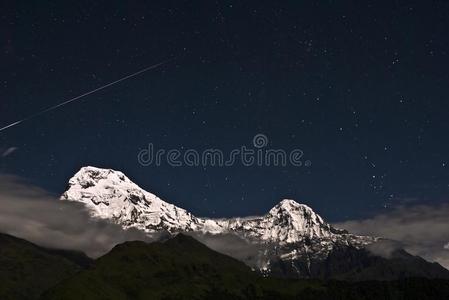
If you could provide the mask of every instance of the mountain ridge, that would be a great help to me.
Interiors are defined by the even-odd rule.
[[[135,228],[148,233],[165,232],[171,235],[186,233],[197,235],[203,243],[215,250],[232,256],[244,262],[253,269],[265,274],[301,278],[311,278],[323,276],[323,269],[334,269],[325,265],[335,250],[346,252],[338,255],[348,258],[355,257],[360,260],[351,265],[355,268],[359,268],[361,263],[368,262],[372,263],[368,252],[363,250],[368,246],[383,239],[376,237],[355,235],[333,227],[307,205],[298,203],[291,199],[283,199],[264,215],[244,218],[212,219],[197,217],[188,211],[167,202],[138,186],[121,172],[110,169],[103,169],[89,166],[81,168],[69,181],[69,187],[60,199],[64,201],[73,201],[83,203],[92,217],[104,219],[120,225],[125,229]],[[208,236],[222,238],[231,235],[243,241],[240,251],[224,251],[214,242],[208,242]],[[391,273],[400,278],[400,270]],[[379,260],[372,264],[389,264]],[[412,262],[410,257],[404,257],[404,261]],[[244,255],[234,254],[242,251]],[[432,274],[441,274],[437,270]],[[354,250],[361,252],[355,254]],[[401,264],[400,269],[405,269]]]
[[[179,234],[163,242],[127,242],[120,244],[95,262],[95,267],[87,269],[46,291],[41,298],[46,300],[57,299],[252,299],[409,299],[443,299],[449,292],[449,281],[420,278],[395,281],[369,281],[361,282],[309,280],[289,280],[271,277],[263,277],[252,271],[240,261],[214,251],[192,238],[183,234]]]
[[[39,246],[24,239],[20,238],[4,233],[0,233],[0,299],[6,300],[33,299],[37,298],[45,290],[53,286],[62,280],[70,277],[91,264],[92,260],[83,253],[68,250],[50,249]]]
[[[126,228],[133,227],[149,232],[165,229],[170,232],[197,231],[212,233],[219,233],[233,231],[253,227],[254,222],[265,223],[265,229],[274,227],[274,231],[264,232],[255,232],[254,236],[263,241],[292,243],[300,240],[304,237],[330,237],[335,234],[349,234],[343,230],[339,230],[327,223],[307,205],[298,203],[291,199],[283,199],[263,216],[228,218],[215,219],[211,218],[197,217],[186,210],[163,200],[155,195],[143,189],[133,182],[121,172],[110,169],[104,169],[88,166],[80,169],[69,181],[69,186],[66,192],[61,196],[61,200],[77,201],[85,204],[92,216],[105,219],[110,219]],[[282,232],[282,228],[289,229]]]
[[[66,250],[48,250],[20,238],[0,233],[0,278],[0,299],[46,299],[186,299],[340,299],[445,299],[449,292],[449,280],[422,278],[405,278],[389,281],[363,281],[359,282],[336,280],[295,280],[260,276],[242,262],[213,250],[191,237],[180,233],[166,240],[148,243],[143,241],[129,241],[118,244],[104,255],[92,261],[87,265],[75,263],[80,259],[73,259],[72,255],[66,256]],[[342,256],[334,258],[341,262],[340,267],[345,267],[346,251]]]

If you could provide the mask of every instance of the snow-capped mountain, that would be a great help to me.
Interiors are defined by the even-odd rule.
[[[69,180],[69,188],[61,197],[62,200],[76,201],[84,203],[93,217],[112,220],[114,222],[120,224],[125,228],[133,227],[148,232],[152,232],[160,230],[166,230],[170,232],[198,230],[198,219],[184,209],[177,207],[162,200],[155,195],[144,190],[131,181],[121,172],[108,169],[103,169],[92,167],[84,167]]]
[[[338,232],[328,224],[324,222],[322,218],[306,205],[297,203],[293,200],[285,199],[274,207],[264,216],[248,219],[230,219],[221,222],[225,228],[231,231],[244,233],[249,238],[268,242],[293,243],[303,240],[305,238],[312,238],[316,237],[323,238],[328,238]]]
[[[255,267],[269,272],[272,264],[275,260],[289,261],[290,267],[302,273],[307,272],[307,265],[316,260],[324,260],[333,248],[337,246],[349,246],[357,248],[361,248],[375,241],[375,237],[357,236],[335,228],[326,222],[308,206],[288,199],[283,200],[275,206],[264,216],[248,218],[210,219],[196,217],[187,211],[165,201],[141,188],[130,180],[122,173],[114,170],[91,167],[84,167],[70,179],[68,190],[62,195],[61,200],[81,202],[86,206],[92,217],[110,220],[121,225],[126,229],[133,227],[149,233],[153,232],[166,231],[170,233],[187,232],[216,235],[225,234],[234,234],[253,244],[263,245],[262,250],[258,252]]]

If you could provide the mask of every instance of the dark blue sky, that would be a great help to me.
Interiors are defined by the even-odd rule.
[[[0,9],[0,127],[166,59],[176,57],[175,61],[0,133],[0,146],[3,152],[12,147],[18,149],[0,159],[0,172],[19,175],[56,194],[63,192],[69,179],[81,166],[88,165],[119,169],[144,188],[171,202],[202,216],[229,216],[262,214],[285,196],[308,204],[327,219],[333,221],[371,216],[401,204],[418,203],[434,204],[449,201],[449,150],[448,133],[449,55],[449,3],[444,1],[293,1],[278,3],[271,1],[199,1],[137,2],[133,4],[90,1],[73,4],[5,1]],[[269,147],[288,150],[299,148],[312,163],[311,167],[245,167],[240,164],[232,167],[172,167],[168,165],[144,167],[138,164],[137,153],[151,143],[159,149],[195,149],[199,151],[213,147],[227,152],[244,145],[251,146],[253,135],[264,133],[269,139]]]

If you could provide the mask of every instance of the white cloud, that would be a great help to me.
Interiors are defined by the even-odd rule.
[[[149,236],[137,230],[124,230],[118,225],[103,221],[92,219],[83,206],[73,202],[63,201],[43,190],[27,183],[15,176],[0,174],[0,232],[10,234],[25,239],[42,246],[53,248],[78,250],[85,252],[88,256],[96,257],[105,253],[117,244],[129,240],[152,240]]]
[[[398,241],[403,245],[405,249],[412,254],[421,256],[430,261],[435,261],[449,269],[449,242],[449,204],[442,204],[436,206],[422,205],[406,206],[398,207],[387,213],[378,215],[368,219],[343,222],[335,225],[335,226],[346,229],[352,233],[378,236]]]

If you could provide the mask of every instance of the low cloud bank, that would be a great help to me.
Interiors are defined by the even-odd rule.
[[[232,233],[214,235],[214,234],[191,232],[190,235],[213,250],[227,255],[244,262],[252,267],[258,267],[266,264],[266,258],[261,254],[266,247],[260,244],[252,243],[237,235]]]
[[[406,248],[404,244],[398,241],[388,240],[380,240],[376,242],[367,246],[366,249],[369,250],[372,254],[386,258],[391,258],[392,254],[397,250]]]
[[[138,240],[151,241],[157,237],[149,236],[137,230],[123,230],[121,226],[105,221],[92,219],[81,204],[65,201],[59,201],[58,197],[28,183],[15,176],[0,174],[0,232],[10,234],[27,240],[42,246],[52,248],[77,250],[82,251],[93,258],[104,254],[117,244],[130,240]]]
[[[406,206],[398,207],[387,213],[375,216],[371,218],[363,220],[356,220],[333,224],[337,227],[346,229],[352,233],[364,235],[374,235],[397,241],[397,243],[391,244],[379,244],[374,250],[386,255],[399,245],[412,254],[420,256],[430,261],[436,261],[449,270],[449,204],[443,204],[436,206],[422,205]]]

